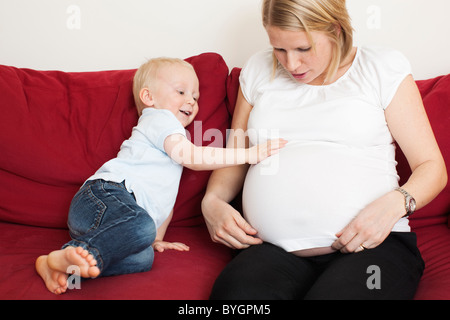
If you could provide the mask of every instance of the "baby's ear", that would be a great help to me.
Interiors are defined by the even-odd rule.
[[[153,97],[149,89],[147,88],[143,88],[140,92],[140,96],[139,94],[140,99],[145,105],[149,107],[153,107],[154,106],[154,102]]]

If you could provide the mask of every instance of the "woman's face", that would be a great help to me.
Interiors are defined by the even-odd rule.
[[[274,54],[280,63],[292,76],[297,82],[313,85],[323,85],[325,81],[328,69],[331,61],[333,49],[332,43],[328,37],[323,33],[319,32],[311,32],[310,34],[315,46],[315,50],[310,42],[306,32],[302,31],[296,31],[284,30],[278,27],[269,26],[266,28],[271,44],[274,49]]]

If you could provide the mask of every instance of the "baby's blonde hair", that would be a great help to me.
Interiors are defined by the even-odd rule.
[[[140,99],[140,93],[142,89],[151,87],[157,75],[160,68],[171,65],[178,64],[189,68],[195,71],[191,64],[183,60],[176,58],[161,57],[148,60],[146,63],[142,64],[136,72],[133,81],[133,93],[136,106],[139,116],[142,114],[142,110],[147,107]]]
[[[339,67],[352,50],[353,46],[353,31],[345,0],[264,0],[262,11],[264,28],[271,26],[291,31],[302,31],[307,33],[309,40],[314,49],[314,44],[310,32],[314,31],[319,32],[323,32],[327,35],[334,45],[332,58],[328,72],[325,80],[328,81],[335,75]],[[274,73],[278,67],[278,61],[274,55]]]

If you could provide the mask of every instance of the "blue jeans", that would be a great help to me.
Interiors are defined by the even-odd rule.
[[[142,272],[150,270],[153,262],[154,256],[152,245],[156,236],[156,229],[154,221],[144,209],[137,205],[134,195],[127,191],[124,183],[118,183],[101,180],[94,180],[86,183],[73,198],[69,211],[68,226],[72,240],[63,246],[64,249],[69,246],[82,247],[90,252],[97,261],[97,265],[101,272],[100,276],[106,276]]]

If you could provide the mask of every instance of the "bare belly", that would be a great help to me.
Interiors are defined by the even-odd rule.
[[[316,248],[301,250],[290,252],[293,254],[300,257],[309,257],[325,255],[329,254],[334,253],[337,251],[331,247],[323,247],[321,248]]]

